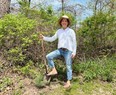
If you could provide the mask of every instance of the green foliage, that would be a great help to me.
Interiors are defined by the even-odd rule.
[[[21,48],[17,47],[16,47],[14,48],[13,48],[8,51],[8,56],[9,54],[8,60],[11,60],[15,63],[20,62],[18,63],[22,63],[26,57],[26,56],[22,54],[22,52]]]
[[[114,77],[113,76],[114,74],[112,73],[116,71],[114,71],[116,68],[115,60],[116,62],[115,58],[102,58],[104,59],[91,60],[84,62],[79,63],[81,64],[74,64],[73,68],[75,73],[80,74],[82,74],[83,78],[85,81],[89,81],[95,79],[99,79],[103,81],[108,81],[108,82],[112,81]]]
[[[18,90],[14,90],[12,95],[22,95],[22,92],[19,88]]]
[[[36,43],[37,46],[38,42],[38,33],[34,31],[34,29],[36,26],[36,21],[34,20],[29,19],[24,16],[19,14],[20,15],[13,15],[9,14],[11,15],[7,15],[2,19],[0,19],[0,48],[2,51],[4,55],[5,57],[6,55],[7,60],[8,60],[13,64],[11,65],[16,64],[24,64],[24,60],[26,61],[27,60],[29,56],[29,52],[28,48],[33,47],[32,45]],[[27,52],[28,49],[28,54]]]
[[[22,74],[26,76],[27,75],[29,75],[30,71],[30,65],[28,65],[23,67],[19,70],[23,73]]]
[[[58,76],[58,80],[64,80],[65,82],[66,78],[66,68],[65,63],[63,58],[59,59],[61,60],[56,60],[55,64],[56,62],[56,68],[59,74]],[[58,64],[57,65],[57,63],[58,63]]]
[[[44,78],[42,74],[37,74],[39,75],[35,78],[34,82],[37,87],[43,87],[45,84],[43,80]]]
[[[39,14],[39,22],[38,23],[43,27],[41,28],[45,28],[42,30],[42,32],[46,31],[45,32],[55,31],[53,30],[57,27],[57,23],[58,19],[54,12],[53,8],[51,7],[53,6],[47,6],[49,7],[44,8],[46,7],[40,7]]]
[[[6,87],[11,85],[12,84],[12,80],[8,77],[2,77],[4,78],[0,79],[0,91],[4,90]]]
[[[26,66],[20,67],[16,70],[20,71],[20,72],[22,75],[35,79],[33,78],[37,77],[38,72],[35,70],[34,69],[33,63],[34,62],[30,61],[25,65]]]
[[[81,39],[80,42],[84,44],[81,44],[82,47],[83,45],[82,50],[86,53],[84,54],[88,54],[85,56],[93,55],[104,54],[102,55],[106,54],[105,55],[109,53],[113,53],[111,52],[115,46],[115,42],[116,36],[115,32],[116,30],[114,27],[116,24],[116,17],[115,15],[111,15],[108,13],[102,12],[98,12],[97,14],[90,17],[86,19],[85,18],[85,22],[84,20],[81,25],[82,25],[82,26],[79,31],[80,39]]]
[[[28,17],[28,16],[30,9],[30,2],[27,0],[17,0],[20,6],[20,9],[21,13]]]

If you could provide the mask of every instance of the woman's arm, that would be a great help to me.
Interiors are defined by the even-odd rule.
[[[57,36],[57,31],[54,36],[50,37],[42,36],[44,35],[40,34],[39,38],[46,41],[51,42],[55,41],[58,37]]]
[[[57,31],[54,36],[50,37],[47,37],[43,36],[43,40],[50,42],[52,42],[56,40],[58,38],[57,33]]]
[[[73,45],[73,51],[72,56],[73,58],[76,54],[77,43],[76,40],[76,35],[74,31],[72,33]]]

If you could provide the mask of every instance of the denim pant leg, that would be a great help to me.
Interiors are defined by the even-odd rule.
[[[65,51],[64,54],[63,54],[65,59],[67,71],[67,80],[71,80],[72,78],[72,57],[71,59],[72,52],[70,51]]]
[[[46,55],[46,56],[48,63],[48,64],[50,67],[51,68],[55,67],[53,60],[53,59],[58,57],[59,55],[60,57],[60,51],[58,50],[56,50],[52,52]]]

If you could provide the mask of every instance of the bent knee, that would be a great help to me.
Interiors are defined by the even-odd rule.
[[[52,57],[48,54],[47,56],[46,54],[46,59],[52,59]]]

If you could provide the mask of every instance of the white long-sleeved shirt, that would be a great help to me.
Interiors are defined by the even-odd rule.
[[[77,48],[76,41],[76,36],[74,30],[72,30],[72,29],[68,27],[69,28],[64,29],[62,28],[56,31],[55,35],[51,37],[45,37],[44,35],[43,40],[51,42],[56,40],[58,37],[58,49],[61,48],[65,48],[71,51],[72,51],[73,54],[76,55],[76,46]]]

